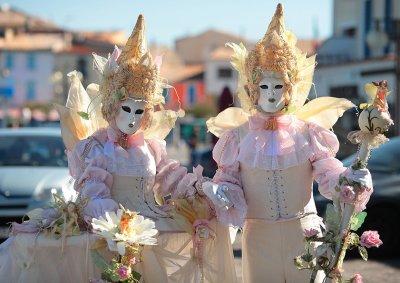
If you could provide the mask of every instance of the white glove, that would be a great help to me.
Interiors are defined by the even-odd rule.
[[[345,177],[355,182],[361,183],[364,188],[365,186],[368,190],[373,188],[372,178],[370,173],[368,169],[364,168],[366,169],[353,170],[351,169],[350,171]]]
[[[220,185],[210,182],[204,182],[202,185],[204,194],[214,203],[214,205],[220,208],[224,208],[227,210],[233,206],[233,204],[230,199],[229,192],[229,187],[225,185]]]

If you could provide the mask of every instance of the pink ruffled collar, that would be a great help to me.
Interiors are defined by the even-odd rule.
[[[284,169],[304,163],[312,154],[312,148],[307,138],[307,130],[306,123],[298,119],[294,116],[286,114],[274,116],[266,116],[259,113],[249,117],[249,131],[245,137],[241,140],[238,160],[254,168],[259,168],[269,170]]]
[[[120,138],[120,134],[119,132],[115,130],[111,127],[111,126],[107,128],[107,140],[105,144],[104,145],[104,154],[110,158],[115,161],[117,153],[125,158],[129,158],[129,155],[126,149],[122,148],[118,143],[118,139]],[[144,137],[143,133],[139,133],[137,134],[131,135],[127,135],[126,138],[127,138],[128,148],[136,147],[140,147],[144,145]]]
[[[135,146],[143,146],[144,144],[144,137],[143,132],[141,132],[139,133],[130,135],[126,135],[127,140],[129,148],[130,147]],[[111,126],[107,128],[107,139],[115,144],[117,144],[121,134],[120,132],[115,130],[111,127]]]

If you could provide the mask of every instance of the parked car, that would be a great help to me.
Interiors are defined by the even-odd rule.
[[[68,199],[73,196],[72,180],[69,174],[63,141],[62,140],[60,129],[52,128],[20,128],[16,129],[0,129],[0,238],[5,238],[8,234],[9,228],[7,223],[14,221],[21,222],[25,214],[29,211],[35,208],[48,206],[53,199],[52,193],[63,195]]]
[[[384,244],[377,249],[373,248],[369,249],[369,254],[374,257],[385,256],[392,256],[398,254],[400,251],[399,236],[400,228],[398,224],[400,213],[400,137],[396,137],[380,147],[372,151],[367,167],[372,174],[374,190],[366,209],[367,215],[366,220],[359,231],[374,230],[378,231]],[[323,215],[326,205],[329,201],[322,197],[317,191],[316,186],[314,186],[314,194],[319,214]],[[347,167],[351,165],[355,155],[351,155],[343,160],[343,164]]]

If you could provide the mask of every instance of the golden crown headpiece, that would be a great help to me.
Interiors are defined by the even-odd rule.
[[[257,43],[254,49],[250,52],[246,62],[246,69],[250,85],[257,82],[264,71],[270,71],[279,73],[287,85],[293,85],[296,80],[296,55],[295,42],[289,40],[292,36],[291,33],[286,31],[284,21],[282,4],[278,4],[274,15],[263,38]]]
[[[103,65],[102,72],[102,83],[100,89],[103,95],[102,104],[102,112],[105,119],[109,121],[115,114],[115,108],[116,100],[134,99],[147,102],[150,107],[164,103],[164,99],[162,95],[162,83],[159,75],[159,71],[161,60],[154,62],[151,55],[148,51],[145,36],[145,21],[143,15],[139,15],[135,26],[127,42],[121,52],[117,47],[113,53]]]
[[[315,66],[315,55],[308,58],[306,54],[296,47],[296,38],[294,34],[287,30],[284,23],[283,10],[282,4],[278,4],[274,15],[263,38],[258,42],[253,50],[249,52],[242,43],[238,45],[233,43],[228,43],[227,46],[231,47],[234,51],[231,62],[233,67],[239,72],[238,89],[238,95],[242,108],[248,111],[256,105],[259,94],[259,88],[258,84],[264,74],[277,76],[283,79],[288,90],[285,95],[287,100],[287,105],[293,108],[297,108],[303,105],[307,97],[312,84],[312,79]]]

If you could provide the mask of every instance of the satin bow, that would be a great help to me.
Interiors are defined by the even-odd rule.
[[[257,115],[251,116],[249,118],[249,126],[250,130],[271,130],[273,131],[279,129],[285,128],[289,126],[291,122],[291,116],[289,115],[269,116],[264,116],[260,114],[255,114]]]
[[[257,146],[256,150],[260,151],[267,147],[266,152],[270,155],[275,156],[281,154],[283,149],[293,146],[294,142],[290,135],[291,130],[290,129],[292,121],[292,117],[289,115],[269,116],[264,116],[259,113],[250,117],[249,118],[249,126],[250,132],[254,133]]]

